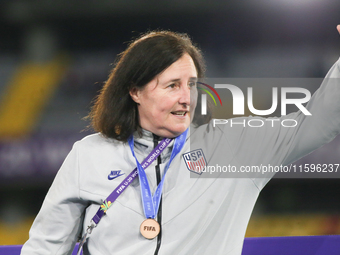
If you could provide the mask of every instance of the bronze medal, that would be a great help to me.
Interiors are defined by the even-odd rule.
[[[140,226],[140,231],[143,236],[147,239],[153,239],[159,234],[160,230],[160,226],[158,222],[156,220],[152,219],[145,219]]]

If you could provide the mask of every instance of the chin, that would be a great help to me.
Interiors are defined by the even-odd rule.
[[[185,127],[184,127],[171,130],[167,130],[167,135],[163,137],[173,138],[178,136],[182,134],[188,127],[189,126]]]
[[[145,128],[145,129],[150,131],[156,135],[161,136],[159,137],[174,138],[182,134],[189,127],[190,123],[190,122],[187,123],[182,123],[175,125],[164,126],[151,129]]]

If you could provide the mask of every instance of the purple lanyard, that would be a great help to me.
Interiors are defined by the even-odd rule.
[[[80,242],[78,250],[77,255],[81,254],[82,247],[86,240],[87,235],[91,233],[93,229],[99,222],[113,203],[122,193],[132,182],[138,175],[137,166],[115,189],[106,199],[100,207],[97,212],[94,216],[91,221],[91,225],[87,229],[86,233],[82,238]],[[164,150],[170,143],[173,140],[169,138],[164,138],[141,163],[143,169],[146,169]]]

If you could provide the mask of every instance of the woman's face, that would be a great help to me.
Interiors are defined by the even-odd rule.
[[[139,118],[141,127],[159,136],[172,138],[177,136],[184,132],[189,126],[193,118],[197,100],[197,90],[196,86],[197,76],[197,72],[193,60],[188,54],[184,55],[152,80],[141,90],[136,88],[131,90],[130,94],[132,98],[138,105]]]

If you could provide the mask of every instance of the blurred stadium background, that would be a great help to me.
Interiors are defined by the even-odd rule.
[[[92,131],[86,130],[87,122],[83,120],[89,110],[93,98],[105,80],[117,54],[125,48],[129,40],[150,29],[167,29],[188,33],[202,49],[207,61],[208,70],[207,77],[267,77],[288,78],[293,77],[312,78],[323,77],[340,54],[340,39],[335,28],[340,21],[340,0],[286,0],[202,1],[190,0],[184,1],[126,0],[1,0],[0,5],[0,197],[0,245],[23,244],[28,237],[28,230],[60,165],[74,142]],[[339,202],[340,188],[338,179],[273,179],[263,191],[256,206],[246,236],[275,236],[340,234]],[[336,140],[309,156],[303,162],[339,163],[340,139]]]

